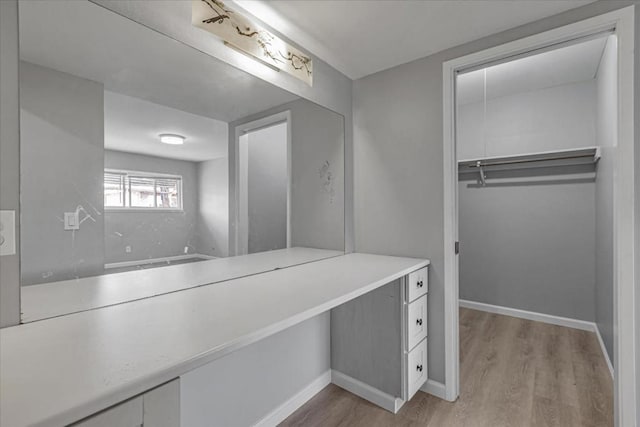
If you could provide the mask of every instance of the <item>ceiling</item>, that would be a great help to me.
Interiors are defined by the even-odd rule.
[[[511,61],[459,75],[457,81],[457,100],[460,105],[483,101],[485,93],[485,69],[486,71],[486,99],[493,99],[513,94],[518,93],[591,80],[596,77],[603,52],[607,41],[606,37],[599,38]]]
[[[161,105],[109,91],[104,92],[104,144],[107,149],[192,161],[202,161],[222,157],[226,157],[228,144],[228,127],[227,123],[206,117],[189,113]],[[180,146],[159,143],[159,136],[163,133],[178,134],[186,137],[185,143]]]
[[[102,83],[107,90],[132,96],[187,112],[227,122],[241,118],[299,98],[298,97],[216,59],[88,1],[23,1],[19,3],[20,31],[20,55],[23,60]]]
[[[394,0],[272,0],[268,2],[260,2],[249,0],[235,0],[239,5],[349,77],[355,79],[505,30],[556,14],[589,3],[595,0],[556,0],[552,1],[532,0],[478,0],[472,1],[450,0],[446,1]]]

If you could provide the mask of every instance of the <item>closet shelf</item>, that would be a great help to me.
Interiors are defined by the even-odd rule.
[[[595,164],[600,158],[600,147],[585,148],[568,150],[543,152],[511,156],[492,157],[472,159],[467,159],[458,161],[458,173],[477,173],[481,170],[487,171],[520,169],[531,168],[561,166],[569,166],[589,164]]]

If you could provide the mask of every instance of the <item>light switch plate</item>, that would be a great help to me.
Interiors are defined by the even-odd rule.
[[[65,212],[64,215],[64,229],[67,230],[79,230],[79,217],[78,212]]]
[[[13,255],[16,253],[15,230],[15,211],[11,210],[0,210],[0,256]]]

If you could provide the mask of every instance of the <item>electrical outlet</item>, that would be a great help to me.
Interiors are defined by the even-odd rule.
[[[79,230],[80,226],[79,217],[79,215],[77,211],[75,212],[65,212],[64,215],[64,230]]]
[[[126,245],[125,248],[125,252],[127,253],[131,253],[132,251],[132,247],[130,245]]]
[[[15,211],[11,210],[0,210],[0,256],[9,255],[13,255],[16,253],[15,240]]]

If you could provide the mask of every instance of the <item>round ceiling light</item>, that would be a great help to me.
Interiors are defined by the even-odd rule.
[[[160,142],[167,144],[174,145],[183,145],[186,139],[184,136],[175,134],[159,134]]]

